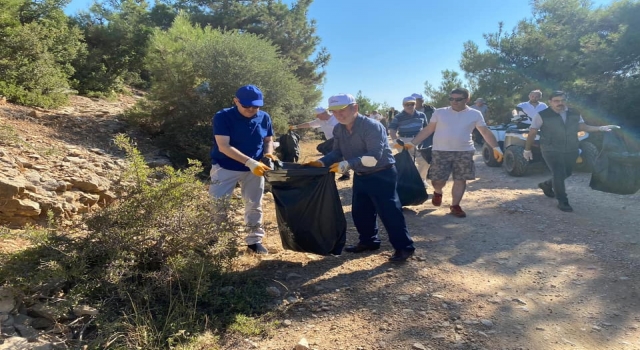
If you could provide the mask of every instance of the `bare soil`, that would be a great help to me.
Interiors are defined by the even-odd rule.
[[[434,207],[429,201],[419,206],[405,208],[404,213],[417,248],[416,255],[407,263],[400,265],[387,262],[392,250],[385,233],[382,229],[383,246],[379,252],[324,257],[282,250],[271,196],[264,203],[268,233],[266,244],[272,254],[247,261],[285,292],[281,326],[267,338],[249,339],[242,344],[234,343],[228,348],[292,349],[301,338],[306,338],[312,349],[626,349],[640,349],[640,274],[638,268],[640,264],[640,194],[621,196],[591,190],[588,185],[590,174],[577,173],[567,180],[567,189],[574,213],[565,213],[556,208],[556,201],[543,195],[536,184],[551,176],[543,167],[520,179],[509,176],[500,168],[488,168],[476,154],[477,180],[469,182],[462,206],[469,216],[461,219],[449,215],[450,184],[446,187],[442,207]],[[348,224],[348,244],[357,243],[357,234],[351,219],[351,180],[338,185]],[[314,159],[321,156],[315,152],[316,142],[304,142],[303,157]]]

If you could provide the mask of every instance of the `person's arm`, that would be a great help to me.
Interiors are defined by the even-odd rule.
[[[397,138],[397,131],[399,123],[398,119],[395,115],[391,120],[388,126],[389,134],[392,140],[398,139]]]
[[[314,127],[310,125],[313,122],[306,122],[298,125],[294,125],[290,126],[290,130],[301,129]]]
[[[499,147],[499,145],[496,139],[494,134],[489,130],[487,126],[476,126],[476,128],[481,134],[485,141],[486,142],[493,148]]]
[[[264,154],[273,154],[274,150],[273,143],[273,138],[272,136],[268,136],[264,138]]]
[[[247,156],[241,152],[236,148],[230,145],[230,137],[221,135],[215,135],[216,144],[217,144],[220,151],[227,156],[241,163],[241,164],[245,164],[251,158]]]
[[[329,166],[339,161],[342,161],[344,157],[343,156],[340,149],[340,143],[341,141],[339,136],[337,136],[337,129],[340,125],[335,125],[333,132],[333,150],[318,160],[325,166]]]
[[[537,135],[538,131],[538,129],[534,128],[530,128],[529,131],[526,141],[525,146],[525,152],[529,151],[530,153],[533,144]]]
[[[433,134],[436,128],[437,122],[432,119],[432,121],[415,136],[411,141],[412,145],[417,145],[421,143],[426,139],[432,134]]]
[[[605,132],[610,131],[613,129],[619,129],[620,127],[616,125],[595,126],[587,125],[586,123],[582,122],[579,125],[579,129],[580,131],[591,132]]]

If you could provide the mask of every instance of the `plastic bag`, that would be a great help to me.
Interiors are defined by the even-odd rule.
[[[300,146],[299,148],[300,135],[290,130],[287,134],[281,135],[278,140],[280,145],[276,150],[279,154],[279,158],[284,162],[297,162],[299,158],[300,154]]]
[[[282,243],[284,249],[326,255],[331,254],[340,255],[345,244],[347,224],[335,181],[335,174],[329,172],[328,168],[322,168],[306,167],[299,164],[276,162],[276,170],[265,173],[266,180],[271,186],[271,191],[274,197],[278,227]]]
[[[589,185],[592,189],[609,193],[622,194],[633,194],[640,190],[640,146],[637,141],[618,130],[613,131],[604,133],[603,142],[603,148],[596,160],[594,165],[591,179]]]
[[[318,152],[319,152],[323,155],[325,155],[329,153],[333,150],[333,146],[334,140],[333,138],[330,139],[325,141],[319,144],[318,145],[316,148]]]
[[[428,199],[428,195],[422,179],[414,163],[414,161],[408,150],[405,149],[394,156],[398,173],[397,191],[402,206],[420,205]]]

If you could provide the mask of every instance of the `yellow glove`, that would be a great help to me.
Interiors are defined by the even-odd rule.
[[[344,173],[349,169],[349,165],[347,161],[340,161],[342,162],[332,164],[330,167],[330,172],[339,173]]]
[[[410,150],[414,148],[415,148],[415,146],[414,144],[410,142],[406,143],[405,142],[403,146],[396,141],[393,146],[395,148],[400,151],[404,150],[402,149]]]
[[[276,155],[275,155],[271,153],[266,153],[268,154],[264,154],[264,157],[271,159],[273,161],[277,161],[279,160]]]
[[[497,162],[502,162],[503,158],[503,153],[499,147],[494,147],[493,150],[494,158],[495,158]]]
[[[317,160],[313,160],[315,161],[310,161],[302,164],[303,166],[320,167],[324,167],[324,165],[321,161]]]
[[[270,171],[271,169],[266,165],[253,159],[249,158],[245,163],[244,165],[248,167],[254,175],[259,176],[263,176],[266,171]]]

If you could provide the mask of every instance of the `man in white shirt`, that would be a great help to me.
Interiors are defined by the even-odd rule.
[[[541,111],[549,107],[543,102],[539,102],[542,97],[542,92],[539,90],[532,90],[529,95],[529,101],[520,103],[517,106],[525,113],[526,113],[529,118],[520,122],[526,124],[530,124],[533,117]],[[517,114],[517,110],[514,115]]]
[[[293,125],[288,128],[291,130],[310,128],[320,128],[326,139],[326,141],[318,145],[317,150],[324,155],[325,155],[333,150],[333,131],[335,126],[339,123],[335,117],[329,111],[322,107],[317,107],[313,110],[317,118],[309,122],[308,122],[297,125]],[[337,180],[350,180],[350,174],[348,170]]]
[[[475,100],[473,105],[470,106],[470,108],[480,111],[482,113],[483,117],[485,117],[488,111],[488,107],[485,100],[483,98],[479,98]]]
[[[450,92],[449,99],[451,106],[449,107],[436,109],[427,127],[421,130],[406,147],[411,148],[420,143],[433,133],[432,162],[428,177],[432,182],[434,193],[432,200],[433,206],[440,206],[442,201],[442,191],[450,175],[453,177],[452,198],[450,209],[450,214],[462,218],[467,216],[460,206],[460,203],[466,189],[466,182],[475,178],[475,165],[473,159],[475,148],[471,135],[473,130],[477,129],[482,135],[487,143],[493,148],[494,156],[498,161],[502,161],[502,153],[493,134],[487,127],[481,112],[466,106],[470,99],[470,94],[468,90],[463,88],[456,88]]]

